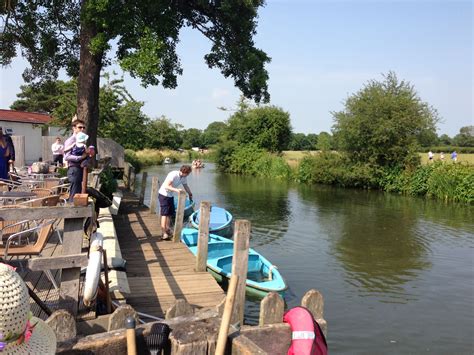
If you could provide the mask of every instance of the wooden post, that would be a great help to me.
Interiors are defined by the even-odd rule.
[[[312,314],[314,318],[318,323],[322,330],[325,336],[327,337],[327,323],[323,316],[324,306],[324,300],[322,294],[318,291],[314,289],[310,289],[312,290],[307,291],[303,297],[301,302],[301,306],[306,307]]]
[[[61,307],[71,312],[73,316],[77,316],[78,307],[80,267],[74,267],[76,268],[63,269],[61,275],[60,301]],[[62,255],[80,254],[82,249],[83,228],[84,218],[73,218],[65,219],[64,224],[64,231],[62,249]],[[95,212],[91,210],[91,215],[95,215]]]
[[[81,193],[84,194],[86,193],[87,186],[88,180],[88,169],[86,165],[84,168],[83,166],[83,178],[81,188]]]
[[[238,276],[233,274],[230,281],[229,287],[227,293],[225,306],[219,331],[218,336],[215,354],[218,355],[224,355],[225,351],[229,328],[234,306],[236,293],[237,285],[239,278]]]
[[[130,185],[130,170],[131,166],[129,163],[125,163],[124,167],[123,180],[125,188],[129,189]]]
[[[251,226],[249,220],[236,220],[233,240],[234,238],[234,248],[232,270],[231,274],[239,276],[235,301],[235,306],[232,319],[232,324],[239,322],[243,326],[245,299],[246,283],[248,268],[249,242],[250,236],[250,230]]]
[[[130,191],[135,192],[135,186],[136,178],[135,169],[132,165],[130,168],[130,179],[129,177],[130,183]]]
[[[315,319],[323,318],[323,312],[324,302],[322,294],[318,291],[314,289],[310,289],[312,290],[307,291],[303,297],[301,302],[301,306],[307,308],[312,314]]]
[[[143,172],[142,177],[140,194],[139,199],[139,205],[143,205],[144,201],[145,192],[146,188],[147,178],[147,172]]]
[[[150,213],[152,214],[156,214],[157,205],[158,199],[159,181],[157,176],[153,176],[152,179],[151,191],[150,198]]]
[[[271,292],[267,294],[260,304],[259,326],[270,324],[280,323],[283,321],[284,307],[284,302],[282,298],[277,292]]]
[[[112,312],[112,302],[110,294],[109,285],[109,281],[108,272],[109,272],[107,260],[107,254],[106,249],[103,249],[103,257],[104,273],[104,277],[106,297],[106,304],[107,314],[113,313]]]
[[[12,136],[12,139],[15,150],[15,167],[21,167],[25,166],[25,159],[26,161],[25,154],[25,136]]]
[[[202,201],[200,205],[200,216],[198,238],[197,250],[196,267],[196,271],[206,271],[207,265],[208,250],[209,232],[210,208],[210,201]]]
[[[181,232],[183,227],[184,211],[186,199],[186,193],[184,190],[180,190],[178,196],[178,205],[175,218],[175,221],[173,237],[173,242],[178,243],[180,240]]]

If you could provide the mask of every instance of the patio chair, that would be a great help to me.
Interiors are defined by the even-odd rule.
[[[53,191],[49,189],[45,188],[34,188],[30,190],[32,191],[30,192],[34,193],[37,197],[45,197],[53,195]]]
[[[49,220],[44,220],[33,228],[29,228],[10,235],[4,244],[0,248],[0,254],[2,254],[5,261],[10,257],[17,256],[15,257],[26,256],[30,257],[36,255],[41,255],[42,252],[54,230],[55,219],[47,219]],[[34,243],[29,243],[25,245],[20,244],[21,240],[24,235],[30,235],[35,233],[37,237]],[[59,288],[50,270],[45,270],[44,272],[55,288],[55,290]]]

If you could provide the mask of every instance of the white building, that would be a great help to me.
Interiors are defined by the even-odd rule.
[[[60,127],[51,127],[46,125],[52,120],[52,117],[46,114],[0,109],[0,125],[3,129],[3,133],[11,135],[15,143],[15,136],[25,136],[25,163],[28,164],[38,160],[42,154],[42,136],[62,136]],[[19,150],[15,147],[17,152]]]

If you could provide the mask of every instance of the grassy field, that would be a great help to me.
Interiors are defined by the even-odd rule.
[[[304,151],[284,151],[283,156],[291,167],[297,164],[299,160],[300,160],[307,154],[311,154],[313,155],[317,153],[316,151],[312,151],[308,152]],[[458,162],[466,162],[474,165],[474,154],[458,154]],[[428,160],[428,153],[419,153],[420,155],[422,164],[427,164]],[[444,161],[448,163],[452,162],[450,158],[450,153],[445,153],[445,157]],[[435,161],[438,161],[440,159],[440,155],[436,152],[434,156]]]

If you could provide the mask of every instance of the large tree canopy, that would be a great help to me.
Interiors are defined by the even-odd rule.
[[[273,106],[269,106],[250,108],[243,105],[240,110],[230,117],[228,121],[228,129],[227,134],[229,139],[237,142],[241,144],[253,143],[259,148],[265,149],[271,152],[280,152],[288,147],[292,133],[289,113],[284,111],[280,108]]]
[[[353,160],[380,166],[404,166],[418,161],[417,148],[420,135],[430,131],[435,132],[435,126],[438,119],[437,112],[425,102],[421,101],[413,87],[405,81],[399,81],[394,73],[390,72],[385,76],[383,81],[371,81],[362,89],[348,98],[345,103],[344,111],[333,113],[335,124],[333,128],[334,135],[339,149],[347,152]]]
[[[86,121],[89,134],[95,144],[98,125],[100,71],[113,58],[134,77],[141,78],[143,85],[162,85],[167,88],[175,88],[177,76],[183,71],[176,51],[180,29],[189,26],[199,31],[212,42],[211,51],[204,58],[210,68],[218,68],[225,77],[233,77],[235,84],[242,92],[244,96],[259,101],[268,101],[267,83],[268,75],[264,65],[271,60],[264,52],[255,47],[253,40],[256,30],[257,9],[263,5],[263,0],[236,1],[232,0],[173,0],[167,1],[145,0],[0,0],[0,14],[3,27],[0,42],[0,64],[7,65],[20,52],[32,66],[23,72],[26,80],[56,78],[60,69],[66,69],[68,75],[78,77],[77,116]],[[112,48],[116,49],[115,53],[108,53]],[[117,43],[113,48],[111,42]]]

